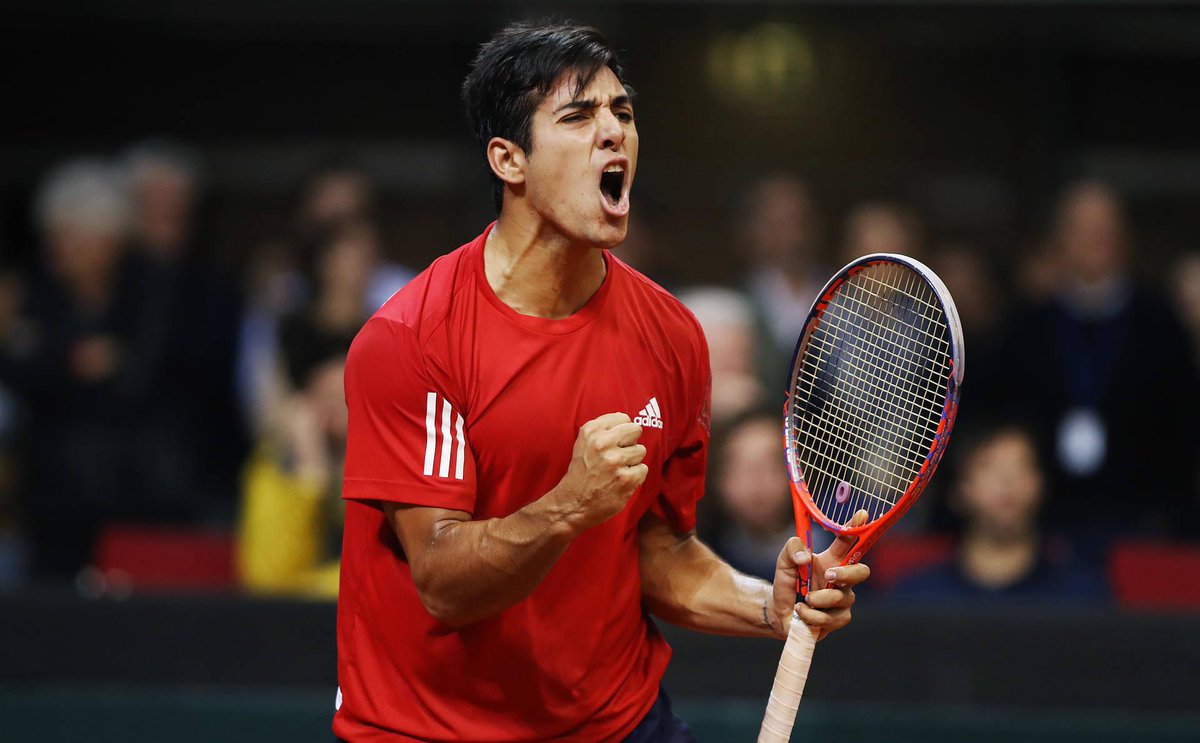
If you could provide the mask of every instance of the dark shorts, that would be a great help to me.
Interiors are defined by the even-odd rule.
[[[636,728],[624,739],[623,743],[697,743],[697,740],[687,724],[673,714],[670,697],[660,688],[658,696],[653,706]]]
[[[697,740],[687,724],[673,714],[669,696],[660,688],[658,696],[653,706],[636,728],[624,739],[623,743],[697,743]],[[346,743],[340,739],[337,739],[339,743]]]

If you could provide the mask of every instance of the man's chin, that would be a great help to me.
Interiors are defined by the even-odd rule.
[[[628,220],[626,216],[616,219],[610,217],[605,220],[597,235],[596,247],[612,250],[620,246],[626,239],[628,228]]]

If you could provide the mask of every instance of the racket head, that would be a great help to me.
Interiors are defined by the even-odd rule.
[[[811,544],[811,520],[838,536],[849,535],[856,539],[843,564],[858,562],[878,537],[915,502],[942,458],[956,416],[964,366],[964,346],[960,318],[949,291],[932,270],[913,258],[898,254],[877,253],[853,260],[834,275],[816,298],[792,357],[784,415],[784,442],[798,533]],[[868,521],[858,526],[846,525],[859,507],[868,512]]]

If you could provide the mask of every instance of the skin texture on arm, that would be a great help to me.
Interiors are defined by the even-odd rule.
[[[494,614],[529,596],[577,535],[617,514],[646,477],[645,447],[637,443],[642,430],[623,413],[611,413],[589,422],[580,428],[567,474],[549,493],[506,517],[475,521],[465,511],[384,503],[385,513],[403,547],[421,600],[432,616],[449,626],[460,627]]]
[[[796,604],[796,586],[800,567],[813,560],[802,540],[793,536],[780,553],[773,584],[737,572],[690,532],[679,534],[655,514],[647,514],[640,525],[639,548],[643,598],[650,611],[670,623],[694,630],[723,635],[786,638],[793,608],[805,623],[819,630],[818,639],[849,623],[855,598],[853,588],[868,578],[869,568],[862,564],[839,566],[853,541],[839,538],[828,550],[814,557],[814,588],[803,603]]]
[[[460,627],[496,613],[528,596],[543,579],[577,533],[568,510],[560,506],[553,492],[505,518],[472,521],[468,512],[384,503],[385,512],[405,550],[419,594],[427,610],[438,620],[451,626]]]

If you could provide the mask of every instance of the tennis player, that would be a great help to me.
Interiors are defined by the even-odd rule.
[[[508,27],[480,49],[462,92],[492,175],[499,219],[471,242],[438,259],[384,305],[357,335],[345,369],[349,428],[343,492],[347,505],[338,615],[339,684],[334,732],[345,741],[691,741],[659,685],[671,652],[650,617],[717,634],[784,638],[793,608],[823,633],[844,626],[866,566],[836,567],[848,546],[840,543],[813,559],[797,538],[782,546],[773,584],[738,574],[694,536],[696,502],[703,492],[709,429],[710,370],[704,337],[694,318],[673,297],[608,252],[624,241],[639,150],[632,95],[614,51],[596,30],[577,26],[520,24]],[[820,589],[796,606],[797,568],[812,560]]]

